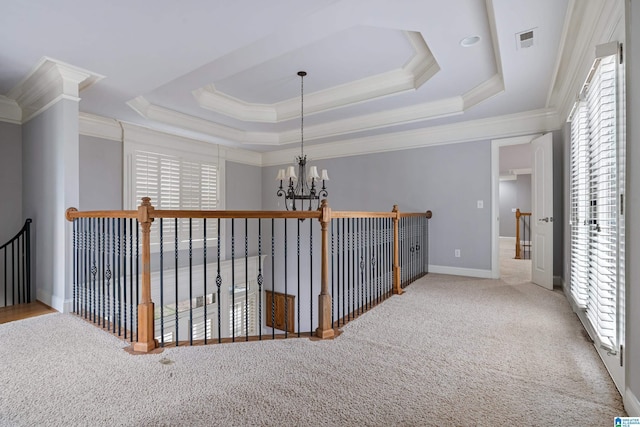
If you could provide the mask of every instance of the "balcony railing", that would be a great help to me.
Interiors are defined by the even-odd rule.
[[[73,208],[67,209],[67,219],[73,222],[74,267],[73,312],[131,342],[135,351],[147,352],[159,346],[207,344],[217,342],[260,340],[294,336],[334,337],[337,328],[394,294],[401,294],[405,286],[428,272],[428,220],[432,213],[400,213],[396,206],[392,212],[333,212],[325,201],[318,211],[212,211],[156,210],[147,197],[136,211],[102,211],[80,212]]]
[[[0,246],[0,307],[5,307],[18,304],[22,304],[31,302],[31,243],[30,230],[32,219],[27,219],[21,230],[15,236],[5,243]]]

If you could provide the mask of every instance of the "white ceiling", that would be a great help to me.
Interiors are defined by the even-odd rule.
[[[139,0],[133,1],[55,0],[0,0],[0,94],[8,95],[44,56],[106,76],[80,93],[83,112],[162,129],[183,135],[264,152],[299,146],[300,126],[300,79],[295,73],[305,69],[305,144],[327,143],[548,108],[556,72],[569,0],[215,0]],[[532,48],[519,48],[516,34],[533,28],[535,36]],[[480,44],[465,48],[459,44],[463,37],[480,35]]]

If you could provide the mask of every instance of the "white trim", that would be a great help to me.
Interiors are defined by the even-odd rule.
[[[566,119],[577,97],[595,57],[595,46],[604,43],[611,41],[617,28],[624,19],[624,1],[606,2],[586,2],[577,0],[570,2],[567,14],[571,16],[565,23],[565,30],[568,36],[564,39],[563,50],[558,64],[554,82],[551,88],[547,103],[557,109],[558,114],[561,119]],[[563,80],[558,80],[559,76]]]
[[[495,139],[491,141],[491,198],[492,202],[491,225],[491,277],[495,279],[500,278],[499,253],[499,183],[500,179],[499,154],[499,147],[506,146],[517,145],[530,143],[534,139],[541,135],[539,134],[521,136],[502,139]]]
[[[91,114],[82,112],[79,112],[79,133],[83,135],[117,141],[122,141],[122,129],[119,122],[117,120]]]
[[[20,107],[16,101],[7,97],[0,95],[0,121],[16,124],[22,124],[22,111]]]
[[[491,270],[475,269],[456,267],[433,265],[428,265],[428,272],[431,273],[451,275],[481,278],[491,278]]]
[[[310,115],[372,100],[377,98],[394,95],[418,88],[440,71],[440,67],[420,33],[411,31],[404,31],[407,39],[414,52],[412,58],[403,66],[389,71],[309,94],[305,98],[305,112]],[[299,101],[297,97],[291,98],[277,103],[269,104],[250,103],[234,97],[217,90],[213,84],[192,91],[198,106],[241,121],[267,123],[277,123],[300,117]]]
[[[546,110],[533,111],[445,125],[422,129],[394,133],[314,145],[305,146],[305,153],[315,160],[419,148],[436,145],[476,141],[487,139],[509,137],[526,134],[540,133],[560,129],[560,124],[554,111]],[[299,148],[291,148],[282,150],[263,153],[263,166],[279,165],[289,163],[293,157],[299,153]]]
[[[501,76],[497,74],[486,81],[462,95],[377,113],[366,114],[361,116],[305,127],[306,140],[311,141],[323,138],[347,135],[352,133],[436,119],[461,114],[467,109],[503,91],[504,83]],[[299,142],[299,130],[293,130],[282,132],[257,132],[245,131],[216,123],[204,119],[152,104],[142,96],[126,102],[132,109],[147,119],[193,131],[200,132],[210,136],[244,144],[269,145],[285,145]],[[336,108],[329,105],[336,100],[330,97],[319,103],[325,110]],[[263,111],[254,113],[256,121],[258,116],[270,115]],[[205,92],[201,89],[197,96],[203,97]],[[287,117],[297,117],[297,111],[295,115],[287,113]],[[364,102],[358,99],[350,103]],[[225,102],[229,102],[229,97],[225,97]],[[503,122],[502,126],[510,125]]]
[[[626,388],[623,398],[624,407],[629,416],[634,417],[640,417],[640,402],[634,394],[630,388]]]
[[[16,101],[22,112],[22,123],[25,123],[61,99],[70,99],[78,101],[79,92],[101,80],[104,76],[89,71],[48,57],[43,57],[29,74],[22,79],[15,87],[8,92],[7,97]]]
[[[73,299],[65,299],[55,295],[53,295],[48,291],[40,288],[36,288],[36,299],[52,308],[61,313],[70,313],[73,308]]]

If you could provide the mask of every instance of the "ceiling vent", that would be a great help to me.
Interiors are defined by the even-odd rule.
[[[536,29],[532,29],[522,32],[516,34],[517,50],[533,47],[535,38],[534,39],[534,35]]]

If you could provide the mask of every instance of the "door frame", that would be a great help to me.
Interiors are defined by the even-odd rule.
[[[491,140],[491,198],[492,202],[491,227],[491,278],[496,279],[500,278],[499,253],[499,175],[500,171],[499,158],[499,148],[505,146],[518,145],[531,143],[531,141],[543,135],[541,132],[536,134],[514,137]]]

